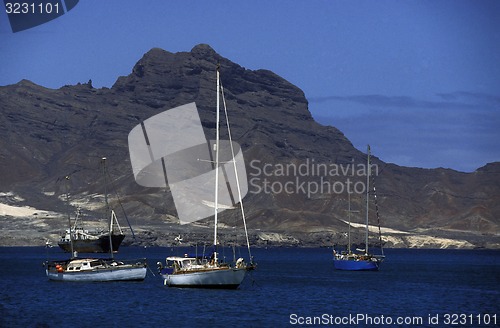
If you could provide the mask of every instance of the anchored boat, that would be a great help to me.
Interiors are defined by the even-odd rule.
[[[58,242],[59,247],[66,252],[71,252],[71,240],[73,244],[73,250],[82,253],[109,253],[110,249],[109,239],[111,238],[111,245],[114,252],[118,252],[120,246],[125,237],[125,236],[119,224],[114,211],[111,212],[111,218],[116,224],[119,230],[116,234],[113,228],[113,224],[111,224],[111,232],[100,230],[91,231],[84,228],[80,221],[80,211],[78,208],[73,228],[67,229]]]
[[[147,268],[145,259],[139,260],[118,261],[111,258],[107,259],[93,258],[73,258],[68,260],[58,261],[51,261],[46,264],[46,270],[48,278],[55,281],[70,281],[93,282],[122,281],[141,281],[145,279]]]
[[[164,284],[169,286],[180,287],[193,287],[210,288],[233,289],[238,288],[245,276],[246,271],[250,268],[241,257],[234,266],[225,263],[215,262],[214,258],[211,260],[198,257],[167,257],[166,262],[166,267],[161,269],[161,273],[164,278]]]
[[[379,238],[381,246],[381,255],[370,254],[368,247],[369,225],[369,204],[371,168],[370,161],[370,147],[368,144],[367,151],[367,159],[366,206],[365,249],[356,249],[357,253],[352,251],[351,246],[351,214],[352,212],[350,204],[350,193],[348,193],[348,201],[349,205],[348,210],[348,240],[347,251],[343,251],[337,252],[334,248],[333,252],[334,258],[333,260],[335,269],[339,270],[356,271],[377,271],[381,263],[385,258],[383,254],[382,241],[380,235],[380,224],[379,227]],[[376,201],[375,187],[373,187],[374,193],[377,216],[378,218],[378,205]]]
[[[160,273],[164,280],[164,284],[171,287],[217,288],[231,289],[235,289],[241,284],[245,277],[246,272],[255,269],[255,265],[251,254],[239,180],[238,179],[237,168],[228,120],[223,91],[220,81],[219,67],[217,67],[216,75],[217,85],[216,126],[216,139],[213,147],[215,179],[215,190],[214,201],[202,201],[205,205],[214,208],[214,229],[213,250],[209,256],[203,256],[167,257],[165,265],[158,263]],[[228,132],[231,158],[233,165],[238,194],[238,205],[241,211],[246,238],[249,260],[247,264],[243,258],[238,258],[233,264],[225,263],[218,251],[219,243],[217,234],[218,224],[218,215],[219,209],[225,209],[234,208],[233,206],[219,203],[219,171],[223,174],[227,185],[227,176],[230,172],[220,165],[220,157],[219,159],[220,145],[219,135],[220,133],[220,98],[221,93],[223,98],[224,110]]]
[[[109,228],[108,231],[101,229],[96,229],[92,231],[86,228],[79,208],[77,209],[74,224],[67,229],[58,242],[59,247],[66,252],[76,251],[80,253],[108,253],[112,250],[114,252],[118,252],[120,246],[125,237],[114,210],[110,209],[107,198],[107,191],[104,195],[105,199],[104,204],[105,204],[106,214],[110,216]],[[105,187],[107,190],[107,179],[109,175],[106,167],[105,158],[101,161],[102,165],[102,171]],[[129,224],[133,236],[135,234]]]

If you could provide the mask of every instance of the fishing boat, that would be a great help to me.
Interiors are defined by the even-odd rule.
[[[119,224],[114,211],[111,212],[111,220],[116,223],[119,230],[115,233],[114,225],[111,222],[111,232],[96,229],[92,231],[85,229],[80,218],[81,212],[78,208],[76,215],[74,224],[72,228],[66,230],[64,236],[63,234],[58,242],[59,247],[66,252],[71,252],[71,239],[72,241],[74,250],[80,253],[109,253],[110,249],[109,244],[110,246],[109,240],[111,237],[111,244],[114,252],[118,252],[120,246],[125,237],[125,236]]]
[[[85,226],[81,214],[80,208],[77,209],[73,226],[67,229],[58,242],[58,246],[66,252],[76,251],[80,253],[110,253],[110,244],[113,252],[118,252],[120,246],[125,237],[114,210],[110,209],[107,203],[107,190],[104,195],[105,197],[106,213],[110,215],[109,229],[107,231],[103,229],[96,229],[92,231],[84,228]],[[108,174],[105,163],[105,158],[101,162],[105,188],[107,188],[107,180]]]
[[[379,236],[381,247],[381,254],[379,255],[370,254],[368,246],[369,228],[369,211],[370,179],[371,175],[370,152],[370,147],[368,144],[367,151],[367,169],[366,192],[366,206],[365,249],[356,249],[357,252],[353,252],[351,248],[351,215],[354,211],[351,210],[350,201],[350,193],[348,193],[348,241],[347,250],[338,252],[334,248],[333,252],[334,258],[333,260],[335,269],[339,270],[354,271],[378,271],[381,263],[384,259],[381,237],[380,236],[380,224],[379,227]],[[378,218],[378,205],[376,203],[377,210],[376,210]],[[376,201],[375,187],[374,191],[375,203]]]
[[[45,261],[44,265],[46,268],[46,274],[49,280],[60,281],[104,282],[109,281],[137,281],[144,280],[147,272],[147,264],[146,259],[130,260],[120,260],[114,259],[114,254],[112,238],[112,234],[108,233],[108,242],[109,258],[92,258],[88,257],[78,258],[78,252],[74,250],[72,237],[74,233],[69,233],[69,243],[71,254],[70,259]],[[113,210],[111,210],[110,229],[111,232],[113,222],[116,218]],[[105,200],[107,209],[109,207],[108,198],[106,194]],[[68,215],[69,230],[71,231],[71,221]],[[102,158],[102,162],[105,167],[106,158]],[[68,175],[65,180],[70,180]]]
[[[157,263],[160,274],[164,280],[164,285],[171,287],[209,288],[232,289],[238,288],[244,279],[247,271],[255,269],[255,265],[251,254],[246,223],[236,165],[233,147],[231,147],[232,158],[238,193],[238,204],[241,211],[246,238],[249,260],[247,264],[244,259],[240,257],[233,263],[226,263],[220,255],[218,251],[219,243],[218,236],[218,216],[219,208],[226,209],[233,207],[219,204],[219,169],[225,174],[228,173],[219,167],[220,161],[219,155],[220,115],[220,96],[222,95],[230,145],[232,145],[231,136],[225,103],[223,90],[220,81],[219,67],[218,66],[216,72],[217,88],[216,119],[216,139],[213,147],[215,162],[214,160],[215,182],[214,201],[202,201],[205,205],[214,208],[214,230],[213,249],[208,256],[194,256],[190,255],[169,257],[165,258],[167,259],[164,267],[161,262]]]

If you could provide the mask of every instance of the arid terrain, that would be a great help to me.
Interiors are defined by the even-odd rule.
[[[94,89],[90,80],[52,90],[23,79],[17,84],[0,87],[0,212],[0,245],[44,245],[47,240],[54,244],[67,226],[67,217],[79,208],[89,227],[103,225],[102,210],[105,190],[100,168],[101,157],[107,157],[110,180],[110,202],[117,212],[123,228],[128,227],[124,212],[136,234],[135,241],[129,234],[124,243],[142,245],[172,245],[176,236],[181,235],[186,244],[206,241],[212,234],[210,218],[188,225],[180,225],[170,189],[140,187],[132,174],[127,137],[133,128],[151,116],[187,103],[195,101],[207,140],[214,139],[215,113],[215,70],[219,63],[232,127],[233,139],[242,146],[250,189],[244,199],[252,243],[258,245],[329,246],[346,243],[347,191],[343,188],[365,181],[358,170],[366,161],[366,149],[357,150],[338,128],[316,123],[308,109],[308,101],[300,89],[268,70],[249,70],[219,55],[209,45],[198,45],[189,52],[172,53],[155,48],[143,55],[128,76],[119,77],[112,88]],[[490,163],[469,174],[443,168],[427,169],[400,166],[382,161],[374,154],[372,160],[377,169],[372,182],[376,185],[378,211],[385,247],[492,248],[500,248],[500,162]],[[227,243],[244,241],[238,211],[226,211],[221,214],[223,238]],[[353,216],[353,241],[362,244],[361,225],[364,221],[364,193],[353,193],[352,207],[362,212]],[[378,232],[376,209],[373,203],[370,209],[371,224]],[[369,243],[377,244],[378,236],[374,233]]]

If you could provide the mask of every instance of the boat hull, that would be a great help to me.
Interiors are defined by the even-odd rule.
[[[135,281],[144,280],[147,272],[147,263],[145,259],[119,261],[112,259],[90,258],[71,258],[73,259],[49,261],[45,262],[46,268],[46,273],[49,280],[60,281],[104,282],[107,281]]]
[[[163,274],[164,284],[170,287],[201,288],[237,289],[245,277],[246,269],[244,268],[226,268],[224,269],[219,269],[207,271],[185,273],[167,274]]]
[[[59,272],[46,269],[47,276],[50,280],[57,281],[91,282],[123,281],[140,281],[144,280],[147,272],[147,267],[126,267],[124,268],[102,269],[93,271],[79,272]]]
[[[109,235],[102,235],[97,239],[89,240],[91,239],[83,240],[73,240],[73,250],[82,253],[110,253],[109,240]],[[121,244],[125,237],[125,234],[115,235],[113,233],[112,238],[113,251],[117,252]],[[60,241],[57,245],[66,252],[71,252],[71,245],[70,241]]]
[[[334,259],[334,265],[335,269],[339,270],[354,271],[378,271],[379,267],[379,261],[367,260],[350,260]]]

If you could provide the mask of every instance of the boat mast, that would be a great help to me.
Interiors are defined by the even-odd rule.
[[[351,254],[351,206],[350,197],[350,193],[348,190],[348,222],[349,220],[348,229],[348,254]]]
[[[367,145],[367,173],[366,194],[366,222],[365,243],[365,254],[368,255],[368,240],[369,220],[369,181],[371,173],[370,162],[370,147],[371,146]]]
[[[361,211],[357,210],[351,210],[351,192],[352,191],[348,190],[348,234],[348,254],[351,254],[351,244],[352,246],[351,237],[351,222],[352,222],[351,218],[351,214],[354,213],[358,213]],[[354,168],[354,159],[352,159],[352,164]]]
[[[220,139],[219,132],[220,127],[219,125],[220,115],[219,111],[220,103],[220,91],[219,70],[220,66],[218,64],[216,72],[217,86],[216,111],[216,142],[214,146],[215,156],[215,204],[214,209],[215,207],[214,220],[214,246],[217,247],[218,241],[217,236],[218,214],[218,200],[219,178],[219,137]],[[217,264],[217,250],[214,254],[214,260]]]
[[[111,213],[108,200],[107,189],[106,159],[108,158],[104,157],[102,159],[104,182],[105,191],[104,192],[106,208],[106,213],[108,214],[109,212],[110,216],[109,231],[109,241],[110,257],[113,258],[113,252],[112,237],[113,217],[113,213]]]
[[[68,210],[68,221],[69,233],[70,241],[71,253],[71,257],[74,257],[73,237],[72,235],[71,224],[70,213]],[[70,177],[69,176],[65,176],[66,182],[66,199],[68,206],[69,204],[69,181]],[[76,221],[75,223],[75,231],[76,229]]]

